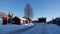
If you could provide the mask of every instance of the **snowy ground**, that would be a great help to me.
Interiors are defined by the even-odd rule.
[[[49,24],[39,23],[41,24],[36,24],[35,27],[32,28],[23,32],[24,33],[20,33],[18,32],[13,34],[18,34],[16,33],[21,34],[60,34],[60,26],[58,26],[54,24]]]
[[[60,26],[58,26],[55,24],[51,24],[39,23],[35,23],[34,28],[32,23],[32,25],[30,24],[17,25],[12,24],[4,25],[0,25],[0,34],[60,34]]]
[[[0,17],[0,34],[12,34],[18,32],[20,33],[29,29],[33,27],[35,25],[31,23],[29,24],[24,24],[20,25],[12,24],[2,25],[2,19]]]
[[[16,32],[20,32],[20,33],[32,27],[33,26],[23,25],[25,24],[21,25],[17,25],[10,24],[6,25],[1,25],[0,28],[0,34],[12,34]]]
[[[47,26],[47,31],[48,29],[49,34],[60,34],[60,26],[58,26],[55,24],[51,24]]]

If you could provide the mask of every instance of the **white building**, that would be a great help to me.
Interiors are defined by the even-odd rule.
[[[32,23],[32,21],[25,18],[20,18],[20,22],[21,24]]]
[[[8,17],[4,12],[0,12],[0,25],[3,24],[3,18],[8,18]]]

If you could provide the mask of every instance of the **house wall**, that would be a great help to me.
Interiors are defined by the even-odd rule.
[[[3,19],[1,17],[0,19],[0,25],[4,24],[3,23]]]
[[[23,20],[20,20],[20,23],[23,24]]]
[[[7,24],[8,22],[8,18],[7,17],[3,17],[3,25]]]
[[[26,22],[26,20],[22,20],[21,18],[20,22],[21,24],[25,24]]]

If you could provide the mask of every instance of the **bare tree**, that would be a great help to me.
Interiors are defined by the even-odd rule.
[[[24,9],[24,11],[25,15],[24,13],[25,18],[32,19],[33,17],[33,11],[31,5],[28,3],[27,3]]]

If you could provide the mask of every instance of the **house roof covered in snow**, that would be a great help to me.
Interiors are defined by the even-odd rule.
[[[4,12],[0,12],[0,17],[8,17]]]
[[[28,19],[22,18],[21,18],[19,19],[26,20]]]

